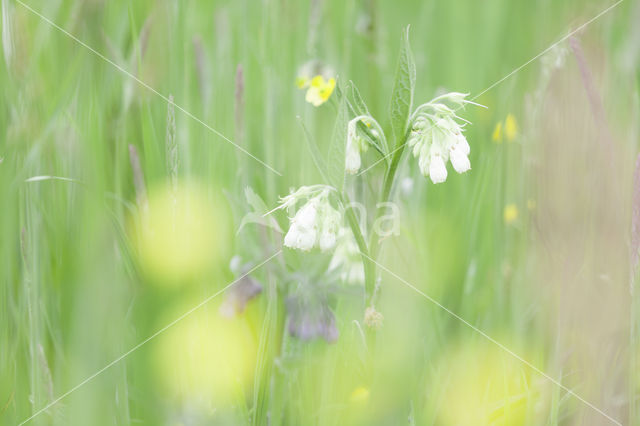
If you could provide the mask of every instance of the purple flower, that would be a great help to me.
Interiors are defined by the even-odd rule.
[[[332,343],[336,341],[339,336],[339,332],[336,326],[335,318],[327,303],[326,298],[322,297],[315,300],[310,300],[302,295],[289,296],[286,303],[287,307],[287,325],[289,334],[294,337],[304,340],[310,340],[320,337],[324,338],[327,342]]]
[[[259,295],[262,292],[263,288],[261,284],[249,275],[246,275],[241,278],[227,290],[225,300],[221,305],[219,311],[221,315],[229,318],[243,313],[248,302]],[[242,269],[246,271],[249,270],[248,265],[245,265]]]

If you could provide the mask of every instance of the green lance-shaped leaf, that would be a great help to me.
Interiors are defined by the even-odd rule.
[[[305,140],[313,161],[325,182],[324,183],[328,184],[330,183],[328,175],[327,164],[320,151],[316,142],[312,137],[305,125],[300,116],[297,116],[298,120],[303,130],[305,136]]]
[[[265,216],[265,213],[269,210],[266,204],[262,199],[250,186],[245,188],[245,196],[248,203],[254,211],[248,212],[242,219],[237,231],[238,235],[247,224],[259,224],[273,229],[278,232],[283,233],[277,222],[272,215]]]
[[[400,51],[396,72],[390,107],[390,115],[391,125],[397,146],[404,143],[404,139],[407,129],[409,116],[411,112],[412,105],[415,86],[416,72],[414,61],[410,47],[409,38],[409,27],[407,26],[402,35]]]
[[[351,95],[353,110],[354,108],[355,115],[371,115],[364,101],[361,96],[359,91],[355,85],[351,80],[350,83]]]
[[[329,183],[340,192],[342,192],[345,178],[345,157],[347,134],[347,127],[349,119],[349,115],[346,97],[342,96],[340,102],[328,154],[327,169]]]

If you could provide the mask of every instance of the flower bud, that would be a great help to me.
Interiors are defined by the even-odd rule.
[[[369,327],[375,330],[379,330],[383,324],[384,316],[379,312],[372,306],[366,308],[364,316],[364,323]]]
[[[452,92],[448,94],[447,94],[445,98],[443,98],[460,107],[464,106],[466,96],[468,96],[468,94],[456,92]]]
[[[429,122],[425,117],[419,116],[414,120],[412,128],[413,130],[418,132],[426,129],[429,124]]]
[[[360,152],[358,148],[358,142],[348,141],[346,149],[345,158],[345,171],[352,175],[357,173],[361,166],[361,161]]]
[[[367,142],[362,137],[358,136],[357,127],[358,122],[366,123],[369,128],[371,125],[367,120],[366,122],[367,117],[356,117],[347,124],[347,139],[345,153],[345,171],[350,174],[356,174],[361,166],[361,161],[360,152],[366,152],[368,148]],[[370,129],[371,134],[376,138],[380,136],[375,129]]]

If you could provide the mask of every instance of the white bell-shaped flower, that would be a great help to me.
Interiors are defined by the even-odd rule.
[[[361,167],[360,148],[360,143],[356,128],[357,122],[359,120],[353,119],[348,123],[347,130],[347,139],[345,153],[345,171],[350,174],[356,174]]]
[[[459,173],[463,173],[467,171],[471,168],[470,162],[468,157],[469,151],[469,146],[465,138],[460,134],[461,138],[458,138],[449,151],[449,157],[452,165],[455,170]]]
[[[304,205],[295,215],[291,220],[291,225],[289,230],[285,236],[284,245],[291,248],[307,251],[311,249],[315,244],[317,236],[317,228],[316,223],[318,214],[317,203],[314,199]]]
[[[431,157],[429,153],[430,148],[430,144],[423,143],[423,144],[417,147],[420,149],[414,150],[414,156],[419,156],[419,160],[418,164],[422,175],[426,177],[429,175],[429,171],[430,161]]]
[[[338,232],[336,247],[332,258],[328,267],[329,272],[335,271],[339,271],[340,277],[345,283],[358,285],[364,283],[364,268],[360,252],[352,233],[349,228],[343,227]]]
[[[342,215],[337,210],[333,208],[327,200],[323,205],[322,216],[320,226],[320,233],[319,246],[322,251],[326,251],[331,249],[335,246],[339,229],[341,225]]]
[[[447,171],[444,158],[440,153],[435,153],[431,155],[429,163],[429,176],[434,184],[445,182],[447,177]]]
[[[468,156],[470,153],[470,147],[468,142],[465,136],[461,132],[456,135],[457,140],[456,144],[464,154]]]
[[[285,236],[284,245],[290,248],[297,249],[304,251],[308,251],[312,249],[316,243],[317,233],[315,227],[305,228],[296,223],[292,223],[291,227]]]
[[[320,235],[319,240],[319,246],[322,251],[326,251],[331,249],[335,246],[336,242],[336,237],[335,233],[332,233],[327,231],[323,231]]]
[[[297,224],[302,227],[307,228],[313,227],[315,224],[318,215],[317,204],[314,199],[305,204],[296,214],[292,220],[292,223]]]
[[[366,115],[362,115],[356,117],[350,121],[347,126],[347,137],[345,153],[345,171],[350,174],[356,174],[359,170],[362,163],[361,158],[361,154],[367,151],[370,143],[364,138],[362,133],[358,133],[359,131],[357,127],[360,122],[367,127],[367,138],[371,138],[375,140],[384,140],[384,135],[377,121],[370,116]]]
[[[345,171],[350,174],[355,174],[360,170],[361,164],[360,150],[358,146],[358,142],[352,139],[348,139],[346,147],[345,160]]]

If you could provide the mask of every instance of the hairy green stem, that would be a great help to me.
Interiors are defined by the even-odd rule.
[[[397,170],[405,148],[406,142],[406,137],[404,137],[399,146],[400,147],[394,154],[390,165],[385,175],[382,193],[379,201],[383,203],[391,201],[392,194],[391,193],[395,179]],[[370,244],[372,251],[373,258],[376,260],[379,249],[379,245],[373,243],[373,235],[372,233]]]
[[[364,267],[366,303],[370,303],[374,293],[375,285],[375,266],[371,259],[368,246],[360,228],[359,223],[351,207],[347,207],[345,210],[346,217],[360,251]],[[342,196],[343,205],[348,206],[348,203],[344,202],[346,197]]]
[[[404,151],[404,140],[401,148],[397,150],[392,159],[392,161],[386,174],[384,179],[383,186],[383,190],[381,198],[381,202],[386,202],[390,201],[391,195],[391,191],[395,178],[396,173],[400,162],[401,157]]]
[[[392,193],[391,193],[395,179],[397,170],[404,151],[407,137],[405,136],[400,142],[399,147],[393,155],[391,163],[388,168],[384,178],[380,202],[385,203],[391,201]],[[372,265],[373,271],[371,272],[375,283],[375,277],[377,273],[376,262],[381,248],[381,244],[376,242],[374,233],[372,232],[370,236],[370,241],[369,243],[371,259],[365,259]],[[368,298],[368,304],[373,305],[375,301],[375,284]],[[378,212],[376,220],[380,217],[381,212]],[[365,265],[365,279],[366,277],[366,267]]]

